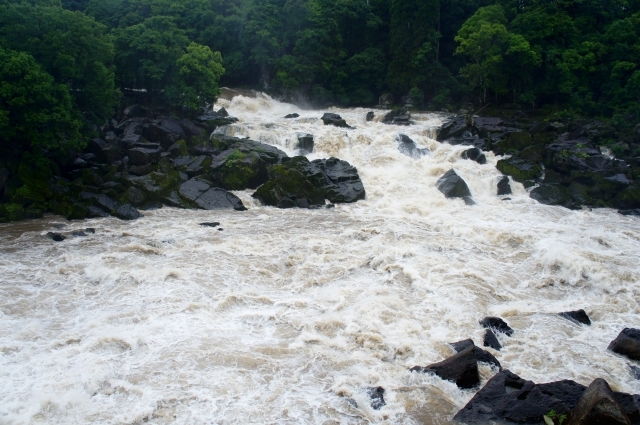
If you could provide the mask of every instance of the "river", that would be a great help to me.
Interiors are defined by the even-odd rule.
[[[145,217],[130,223],[111,218],[72,222],[56,217],[0,225],[0,423],[5,424],[263,424],[447,424],[475,393],[433,376],[408,372],[409,367],[434,363],[454,354],[448,343],[471,337],[481,346],[483,330],[477,322],[487,315],[500,316],[516,331],[512,337],[499,336],[504,349],[494,353],[504,367],[524,378],[540,383],[569,378],[587,386],[596,377],[604,377],[615,390],[640,394],[640,381],[631,378],[629,361],[605,349],[624,327],[640,327],[640,220],[607,209],[574,211],[540,204],[530,198],[522,185],[510,182],[514,193],[506,200],[496,195],[497,157],[488,152],[485,166],[460,157],[465,147],[437,143],[433,138],[443,114],[415,114],[413,127],[383,125],[379,110],[373,122],[365,122],[366,109],[332,109],[357,129],[348,130],[322,125],[322,111],[303,110],[259,94],[218,101],[241,121],[223,132],[275,145],[292,156],[297,131],[315,135],[315,150],[308,158],[339,157],[357,167],[367,192],[367,200],[330,209],[313,210],[264,208],[246,192],[236,192],[249,210],[217,212],[165,208],[144,212]],[[439,177],[452,168],[467,181],[477,205],[467,206],[463,201],[446,199],[434,186]],[[431,152],[418,160],[399,153],[396,138],[402,132]],[[584,308],[594,322],[591,327],[574,324],[555,313]],[[366,387],[385,387],[386,407],[371,409]],[[69,238],[57,244],[43,236],[57,227]],[[93,226],[95,234],[73,239],[71,231]],[[497,371],[483,364],[480,369],[483,384]],[[199,226],[202,221],[219,221],[223,230]],[[299,119],[283,119],[284,114],[299,113]]]

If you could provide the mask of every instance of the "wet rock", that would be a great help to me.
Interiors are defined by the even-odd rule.
[[[581,310],[564,312],[559,313],[560,316],[573,321],[579,323],[587,325],[592,325],[590,319],[584,310],[580,309]]]
[[[140,166],[158,163],[161,157],[162,149],[158,148],[154,149],[142,148],[137,148],[129,149],[128,154],[131,164],[135,166]]]
[[[533,382],[522,379],[508,370],[503,370],[490,379],[484,387],[471,399],[467,405],[454,416],[454,420],[464,423],[486,424],[491,423],[543,423],[543,416],[552,410],[561,415],[569,412],[569,408],[560,400],[545,394],[537,388]]]
[[[297,139],[296,149],[300,151],[303,154],[312,153],[314,148],[314,135],[307,133],[296,133]]]
[[[306,178],[304,174],[297,169],[292,167],[288,167],[287,164],[272,165],[268,170],[269,176],[269,180],[257,189],[253,196],[265,205],[276,206],[280,208],[292,208],[297,206],[297,200],[304,198],[309,205],[324,205],[325,195],[324,191],[316,187]]]
[[[383,387],[377,387],[373,388],[367,388],[367,392],[371,400],[371,407],[375,410],[379,410],[387,404],[384,399],[384,395],[385,391]]]
[[[539,185],[539,187],[533,189],[530,193],[531,198],[545,205],[559,205],[574,209],[580,208],[571,198],[566,188],[560,185],[552,184],[543,184],[545,183]]]
[[[640,361],[640,329],[628,328],[624,328],[620,333],[616,339],[612,341],[608,347],[608,350],[628,357],[633,360]]]
[[[502,368],[500,363],[492,354],[485,350],[475,345],[472,339],[465,340],[450,344],[456,352],[460,352],[469,347],[474,345],[474,354],[478,362],[486,363],[494,366],[501,370]]]
[[[179,189],[179,195],[189,201],[193,202],[206,191],[211,187],[209,183],[201,179],[197,178],[194,178],[182,184]]]
[[[375,115],[373,111],[371,111],[367,113],[365,118],[367,122],[368,122],[372,121],[375,117]]]
[[[496,317],[486,317],[479,322],[482,327],[490,329],[506,334],[508,336],[512,336],[514,332],[503,319]]]
[[[448,198],[471,196],[471,193],[465,181],[452,169],[446,173],[437,181],[436,186],[440,192],[441,192]]]
[[[154,123],[150,124],[145,135],[150,141],[159,143],[165,150],[179,140],[186,138],[186,135],[179,121],[169,117],[159,117]]]
[[[500,155],[508,153],[516,153],[528,147],[532,144],[532,140],[531,136],[528,132],[514,131],[507,133],[499,140],[492,145],[493,150],[495,153]]]
[[[465,203],[465,205],[469,206],[476,205],[476,203],[471,196],[465,196],[462,198]]]
[[[324,114],[321,119],[323,121],[324,125],[331,125],[344,128],[353,129],[353,127],[349,126],[346,122],[340,115],[332,113],[324,113]]]
[[[398,150],[403,154],[412,158],[417,159],[421,158],[429,153],[429,149],[422,149],[418,148],[415,142],[411,138],[404,134],[400,134],[396,140],[398,143]]]
[[[479,148],[470,148],[462,153],[462,158],[465,159],[469,159],[474,161],[480,164],[486,164],[486,157]]]
[[[179,124],[183,131],[186,136],[190,139],[194,137],[202,138],[206,136],[206,131],[204,128],[197,125],[192,121],[188,119],[182,119]]]
[[[131,187],[126,190],[124,197],[126,201],[131,204],[135,206],[141,206],[145,203],[146,199],[144,192],[139,189],[135,187]]]
[[[46,235],[48,238],[56,242],[60,242],[65,240],[66,238],[66,237],[59,233],[49,232]]]
[[[325,197],[332,203],[351,203],[365,199],[366,194],[364,186],[359,176],[357,169],[346,161],[331,157],[328,159],[320,159],[312,161],[313,166],[326,176],[323,188],[325,192]]]
[[[288,114],[283,117],[286,119],[294,119],[299,117],[300,115],[296,113],[291,113],[293,114]]]
[[[304,198],[301,198],[296,200],[298,208],[303,208],[308,209],[310,206],[309,202]]]
[[[516,181],[521,183],[527,180],[536,179],[542,175],[542,170],[541,166],[516,156],[510,158],[499,160],[496,166],[497,169],[504,174],[512,177]]]
[[[95,229],[93,228],[87,228],[83,230],[86,231],[84,232],[91,234],[95,234]]]
[[[587,387],[572,380],[562,380],[549,383],[541,384],[537,384],[536,388],[544,394],[561,401],[567,408],[569,410],[574,408]]]
[[[498,351],[500,351],[502,347],[493,331],[491,329],[487,329],[486,328],[483,342],[483,346],[492,348]]]
[[[439,131],[436,140],[439,141],[443,141],[450,138],[461,136],[468,128],[466,116],[462,115],[451,118],[445,122]]]
[[[406,109],[397,109],[399,110],[390,111],[383,117],[382,122],[386,124],[398,125],[402,125],[406,126],[412,124],[411,120],[411,116]]]
[[[607,382],[603,379],[597,378],[591,384],[583,394],[577,404],[571,411],[569,418],[568,425],[587,425],[596,424],[619,425],[631,425],[631,422],[626,414],[615,398]]]
[[[188,153],[188,148],[185,141],[181,140],[175,143],[168,148],[167,151],[168,151],[171,158],[176,158],[182,156],[186,156]]]
[[[477,361],[475,354],[475,346],[468,346],[468,347],[451,357],[441,362],[433,364],[424,367],[416,366],[410,370],[422,373],[432,373],[445,380],[454,381],[459,388],[472,388],[479,384],[480,380],[478,372]]]
[[[203,209],[208,210],[233,209],[237,211],[242,211],[246,210],[241,200],[235,195],[220,188],[210,188],[201,195],[195,200],[196,205]]]
[[[513,194],[510,185],[508,176],[502,176],[499,180],[497,186],[497,192],[498,196],[507,195]]]
[[[198,224],[201,226],[208,227],[212,227],[214,228],[220,225],[220,223],[218,222],[207,222],[203,223]]]
[[[87,217],[90,218],[102,218],[109,217],[109,214],[100,208],[95,206],[89,206],[88,209]]]
[[[185,208],[184,202],[182,200],[179,196],[176,190],[172,191],[167,195],[161,199],[164,204],[172,207],[181,208]]]
[[[81,231],[74,231],[72,234],[73,237],[86,237],[87,235],[84,231],[80,230]]]
[[[205,171],[205,167],[210,164],[211,160],[206,156],[202,155],[197,158],[192,162],[188,165],[184,171],[187,175],[187,176],[191,178],[203,174]]]
[[[136,208],[129,204],[125,204],[117,208],[113,213],[114,216],[122,220],[134,220],[143,217]]]
[[[229,113],[227,111],[224,107],[221,107],[217,112],[218,115],[222,117],[229,117]]]

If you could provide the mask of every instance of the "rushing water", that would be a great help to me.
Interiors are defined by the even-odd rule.
[[[443,116],[432,114],[413,116],[418,124],[406,128],[365,121],[366,109],[333,109],[358,129],[347,130],[321,125],[321,111],[304,111],[261,95],[219,101],[241,122],[223,131],[274,145],[292,155],[296,131],[314,134],[317,148],[309,159],[336,156],[357,166],[367,192],[367,201],[320,210],[262,208],[247,192],[239,192],[248,212],[189,211],[167,208],[149,212],[133,223],[110,218],[71,223],[57,217],[0,226],[0,424],[139,424],[234,424],[238,423],[319,424],[445,424],[474,394],[440,378],[408,372],[408,368],[442,360],[453,353],[447,343],[471,337],[481,345],[483,332],[477,321],[488,314],[504,317],[515,330],[513,338],[500,337],[504,349],[496,355],[504,367],[536,383],[571,378],[587,386],[595,377],[605,377],[615,390],[640,393],[640,381],[632,379],[628,360],[605,350],[623,327],[640,327],[640,222],[611,210],[577,211],[541,205],[530,199],[522,186],[512,182],[510,201],[496,196],[497,158],[488,152],[486,166],[460,158],[463,147],[441,144],[431,139]],[[448,200],[434,187],[438,177],[453,167],[467,182],[478,205],[466,206],[462,200]],[[397,152],[397,134],[405,133],[431,153],[417,161]],[[591,327],[576,325],[554,313],[584,307],[594,323]],[[377,412],[369,406],[366,387],[384,386],[387,405]],[[57,244],[43,236],[60,224],[68,239]],[[71,231],[94,226],[96,234],[72,239]],[[219,221],[224,231],[198,226],[202,221]],[[483,383],[497,371],[481,366]],[[296,111],[302,118],[287,121],[281,117]]]

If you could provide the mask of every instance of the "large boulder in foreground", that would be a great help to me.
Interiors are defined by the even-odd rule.
[[[465,181],[452,169],[446,173],[437,181],[436,185],[439,191],[440,191],[448,198],[452,198],[457,197],[462,198],[471,196],[471,193]]]
[[[416,366],[410,370],[423,373],[432,373],[445,380],[454,381],[459,388],[472,388],[478,385],[480,382],[475,351],[475,347],[472,342],[468,347],[441,362],[433,364],[424,367]]]
[[[633,360],[640,361],[640,329],[629,328],[625,328],[620,333],[616,339],[612,341],[608,347],[608,350],[628,357]]]
[[[365,190],[356,168],[351,166],[348,162],[333,158],[310,161],[305,157],[299,156],[290,159],[286,159],[280,164],[269,167],[269,180],[254,193],[254,197],[260,200],[263,204],[285,208],[297,206],[304,206],[305,202],[311,205],[323,205],[326,198],[333,203],[351,203],[365,198]]]

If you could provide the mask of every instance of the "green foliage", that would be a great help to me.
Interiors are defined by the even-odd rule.
[[[219,52],[212,52],[209,47],[200,45],[192,42],[187,48],[185,54],[176,61],[179,68],[177,81],[171,89],[173,93],[170,97],[177,106],[185,106],[192,110],[196,110],[205,103],[213,104],[217,95],[221,92],[218,87],[218,82],[225,71],[222,65],[222,58]]]

